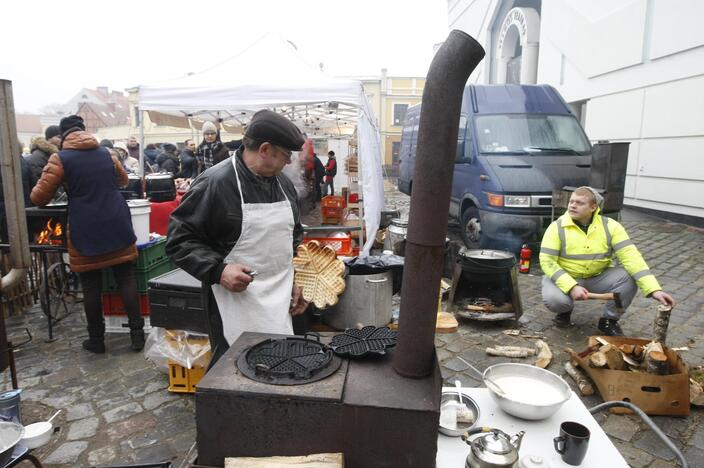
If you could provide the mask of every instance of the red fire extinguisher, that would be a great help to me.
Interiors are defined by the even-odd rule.
[[[521,273],[528,274],[530,270],[530,266],[532,253],[531,249],[529,248],[527,244],[524,244],[520,252],[519,272]]]

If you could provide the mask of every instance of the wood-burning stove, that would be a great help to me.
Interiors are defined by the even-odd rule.
[[[452,286],[449,298],[450,309],[459,317],[475,320],[486,321],[517,320],[522,314],[522,307],[517,279],[516,258],[511,252],[483,249],[471,249],[461,248],[458,254],[454,269]]]
[[[344,453],[346,468],[432,467],[435,462],[441,378],[436,359],[431,376],[419,379],[410,379],[399,376],[391,367],[392,350],[386,354],[358,360],[340,359],[339,368],[332,361],[329,367],[335,369],[329,376],[313,382],[299,385],[275,385],[249,378],[235,362],[246,358],[247,352],[259,346],[267,346],[282,339],[299,340],[304,338],[252,333],[244,333],[208,372],[196,387],[196,415],[198,463],[209,466],[223,466],[225,457],[243,456],[304,455],[315,453]]]

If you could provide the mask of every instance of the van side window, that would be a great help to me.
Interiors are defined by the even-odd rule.
[[[410,145],[410,150],[409,154],[412,159],[416,157],[416,152],[418,135],[419,123],[419,115],[414,115],[409,121],[412,131]]]
[[[457,143],[455,163],[469,163],[472,161],[471,154],[471,132],[468,128],[468,119],[465,113],[460,115]]]

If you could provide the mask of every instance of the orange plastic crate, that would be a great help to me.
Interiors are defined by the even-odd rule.
[[[104,316],[118,316],[116,315],[126,316],[127,313],[120,294],[103,293],[101,299]],[[140,294],[139,298],[141,315],[144,316],[148,316],[150,312],[149,299],[147,294]]]
[[[328,195],[330,196],[323,197],[321,203],[321,208],[335,208],[342,209],[346,207],[347,205],[345,197],[340,196],[336,196]]]
[[[206,371],[205,367],[196,365],[192,368],[188,369],[170,360],[168,361],[169,369],[169,384],[168,391],[179,393],[195,393],[195,388],[204,375]]]
[[[321,213],[322,217],[329,218],[342,218],[343,214],[343,208],[329,207],[321,207]]]
[[[305,237],[302,242],[307,242],[311,240],[317,241],[323,246],[327,245],[334,249],[337,255],[347,256],[352,254],[351,237],[347,236],[348,237],[338,237],[334,238],[330,237],[325,238],[317,237]]]

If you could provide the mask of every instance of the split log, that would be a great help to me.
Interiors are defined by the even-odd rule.
[[[629,344],[623,344],[619,346],[619,348],[623,353],[628,354],[634,354],[635,349],[637,345]]]
[[[654,341],[659,342],[664,344],[666,341],[667,331],[669,323],[672,307],[670,306],[659,305],[657,309],[657,313],[654,322],[653,331]]]
[[[553,355],[548,345],[542,340],[537,340],[535,345],[538,352],[538,356],[536,362],[533,364],[538,367],[545,368],[549,365],[552,359]]]
[[[644,347],[641,345],[636,345],[633,353],[634,357],[639,360],[642,360],[643,358]]]
[[[668,367],[667,357],[666,354],[658,351],[650,351],[646,356],[646,369],[648,373],[659,375],[667,375]]]
[[[606,358],[608,368],[614,370],[624,370],[625,366],[623,356],[621,351],[613,345],[609,345],[608,349],[599,352],[603,352]]]
[[[590,355],[589,359],[589,363],[590,367],[597,368],[606,368],[607,364],[606,354],[600,351],[596,351]]]
[[[585,374],[574,366],[569,362],[566,362],[564,367],[569,376],[574,380],[578,387],[582,395],[587,396],[594,394],[594,389],[592,385],[589,381]]]
[[[492,304],[478,305],[468,304],[464,306],[464,309],[472,311],[484,312],[489,313],[504,313],[513,312],[513,305],[510,303],[504,303],[496,306]]]
[[[527,357],[535,355],[535,349],[513,346],[496,346],[493,348],[486,348],[486,353],[490,355],[497,356],[517,358],[522,357]]]

